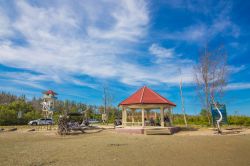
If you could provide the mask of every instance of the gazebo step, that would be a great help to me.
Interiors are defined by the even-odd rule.
[[[170,130],[168,129],[146,129],[145,132],[146,135],[171,135],[172,134]]]
[[[122,133],[137,134],[144,134],[144,129],[142,128],[115,128],[116,132],[118,133]]]
[[[121,133],[138,134],[155,135],[170,135],[175,133],[179,131],[180,129],[180,127],[165,127],[149,128],[133,127],[124,127],[120,128],[119,126],[119,128],[115,128],[115,130],[117,133]]]
[[[159,128],[145,129],[144,133],[147,135],[170,135],[179,131],[180,128],[178,127],[165,127],[163,128]]]

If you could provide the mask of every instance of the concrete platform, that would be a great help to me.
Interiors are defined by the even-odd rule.
[[[115,131],[118,133],[122,133],[137,134],[144,134],[144,128],[140,127],[122,127],[120,128],[115,128]]]
[[[146,135],[171,135],[179,131],[180,131],[180,127],[158,127],[160,128],[145,129],[144,132]]]
[[[115,131],[118,133],[123,133],[134,134],[138,134],[155,135],[171,135],[179,131],[180,131],[180,127],[118,127],[120,128],[115,128]]]

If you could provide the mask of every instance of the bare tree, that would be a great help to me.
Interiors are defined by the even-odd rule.
[[[214,98],[217,97],[221,97],[223,93],[223,88],[225,87],[226,83],[227,68],[226,63],[227,55],[223,47],[220,47],[213,51],[209,51],[206,47],[203,53],[200,54],[199,61],[197,65],[195,65],[194,70],[194,76],[197,88],[198,95],[201,100],[207,111],[207,116],[209,125],[211,125],[211,118],[210,103],[213,102]]]

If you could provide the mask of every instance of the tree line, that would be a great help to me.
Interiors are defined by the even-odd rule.
[[[188,124],[189,126],[196,125],[202,126],[205,127],[211,126],[210,122],[209,122],[207,117],[207,113],[205,109],[202,109],[200,113],[197,115],[186,115],[186,120],[187,118]],[[250,126],[250,118],[249,116],[239,115],[228,115],[227,118],[228,124],[226,125],[244,126]],[[185,125],[185,120],[184,122],[183,115],[181,114],[174,114],[173,119],[173,123],[176,125]]]
[[[27,100],[25,96],[26,95],[18,96],[9,93],[1,92],[0,95],[0,125],[22,125],[26,124],[31,120],[42,118],[42,114],[41,105],[42,99],[34,97],[32,100]],[[121,117],[121,111],[116,107],[110,106],[106,106],[87,105],[86,103],[76,102],[68,100],[56,100],[55,105],[55,112],[53,118],[56,124],[59,115],[71,112],[75,112],[86,111],[87,117],[91,119],[97,119],[101,121],[101,114],[105,112],[109,114],[108,122],[113,123],[115,119]],[[189,125],[194,125],[209,126],[209,122],[207,117],[207,113],[204,108],[198,115],[186,115],[187,119]],[[228,118],[228,124],[233,125],[250,126],[250,117],[237,115],[229,115]],[[178,125],[185,124],[183,117],[183,115],[179,114],[174,114],[174,124]]]
[[[41,107],[42,98],[33,97],[32,100],[27,100],[25,95],[18,96],[4,92],[0,92],[0,125],[20,125],[27,124],[31,120],[42,118],[42,105]],[[66,114],[72,112],[79,112],[86,111],[87,118],[92,119],[96,119],[101,120],[101,114],[105,112],[108,113],[109,117],[108,122],[113,122],[116,117],[119,116],[119,109],[113,106],[108,106],[104,107],[104,106],[89,105],[85,103],[68,100],[55,100],[55,111],[53,117],[55,124],[57,122],[59,115]]]

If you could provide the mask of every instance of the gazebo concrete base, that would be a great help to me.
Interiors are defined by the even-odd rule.
[[[175,133],[179,131],[180,131],[180,127],[118,127],[120,128],[115,128],[115,130],[117,133],[121,133],[138,134],[155,135],[170,135]]]
[[[180,127],[160,127],[156,128],[149,128],[144,130],[144,133],[147,135],[171,135],[178,132],[179,130],[180,132]]]
[[[144,128],[142,127],[122,127],[120,128],[115,128],[115,131],[118,133],[122,133],[137,134],[144,134]]]

